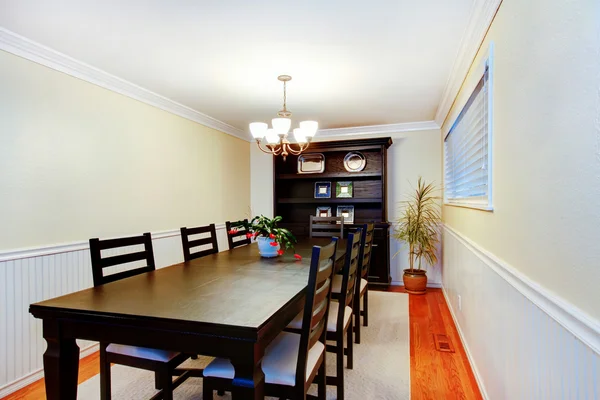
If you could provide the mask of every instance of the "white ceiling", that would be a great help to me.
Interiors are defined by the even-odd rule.
[[[0,26],[245,131],[249,122],[273,118],[282,104],[282,87],[276,76],[282,74],[293,75],[293,80],[288,85],[288,108],[294,113],[293,120],[316,119],[322,128],[374,125],[433,120],[453,67],[475,0],[304,0],[300,1],[246,0],[126,0],[0,0]]]

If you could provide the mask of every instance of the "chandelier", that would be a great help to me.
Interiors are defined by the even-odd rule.
[[[296,155],[300,154],[308,148],[311,141],[318,129],[318,122],[314,121],[303,121],[299,123],[299,128],[295,128],[293,131],[296,143],[294,144],[287,139],[291,124],[291,118],[292,113],[287,109],[286,102],[286,83],[290,81],[292,77],[288,75],[280,75],[277,79],[283,83],[283,108],[277,113],[278,117],[271,120],[272,128],[269,128],[267,123],[261,122],[254,122],[249,124],[250,131],[260,150],[268,154],[276,155],[282,155],[284,160],[289,154]],[[266,148],[261,145],[261,140]]]

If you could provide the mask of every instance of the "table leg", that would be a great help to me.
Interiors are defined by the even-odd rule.
[[[47,343],[47,349],[44,354],[43,358],[46,394],[47,400],[76,400],[77,396],[78,371],[79,359],[79,349],[74,338],[61,338],[58,332],[56,321],[44,321],[44,336]]]
[[[261,367],[261,361],[264,353],[255,348],[252,353],[245,357],[241,356],[231,360],[235,370],[235,376],[233,381],[232,400],[264,400],[264,385],[265,377]]]

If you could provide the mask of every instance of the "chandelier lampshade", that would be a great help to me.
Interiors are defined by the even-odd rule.
[[[291,126],[291,119],[287,118],[275,118],[273,119],[272,120],[272,125],[274,132],[278,135],[287,135]]]
[[[252,135],[254,139],[262,139],[266,135],[268,127],[268,124],[261,122],[253,122],[255,123],[250,123],[249,127]]]
[[[302,130],[303,130],[306,137],[310,137],[310,138],[314,137],[318,129],[318,122],[314,121],[301,121],[299,125]]]
[[[297,143],[302,144],[306,143],[307,142],[307,138],[302,128],[295,128],[294,131],[294,137]]]
[[[290,143],[287,138],[291,128],[291,118],[292,113],[288,110],[286,102],[287,98],[286,83],[293,79],[288,75],[280,75],[277,79],[284,83],[284,89],[283,108],[277,113],[278,117],[272,119],[270,129],[267,123],[261,122],[254,122],[249,124],[249,129],[259,148],[263,152],[277,156],[282,155],[285,161],[288,154],[299,155],[308,148],[312,139],[318,131],[318,122],[314,121],[304,121],[300,122],[299,127],[293,130],[297,148],[293,148],[294,144]],[[261,145],[261,141],[266,147],[266,151]]]

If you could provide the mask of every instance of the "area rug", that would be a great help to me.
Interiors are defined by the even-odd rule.
[[[345,397],[350,400],[378,399],[387,400],[402,400],[410,398],[409,312],[408,295],[401,293],[394,293],[369,291],[369,326],[361,328],[361,345],[354,345],[354,370],[345,369]],[[112,398],[116,400],[135,400],[148,399],[155,393],[153,372],[116,365],[111,368],[112,384]],[[190,378],[174,391],[174,399],[179,400],[202,400],[202,378]],[[99,375],[79,384],[78,393],[78,400],[100,400]],[[188,360],[184,366],[201,368],[211,360],[200,356],[199,360]],[[328,371],[335,371],[335,356],[328,352],[327,367]],[[336,399],[336,387],[328,386],[327,399]],[[222,396],[218,396],[215,391],[214,398],[221,400],[231,400],[229,392]],[[313,386],[310,393],[316,394],[316,386]]]

